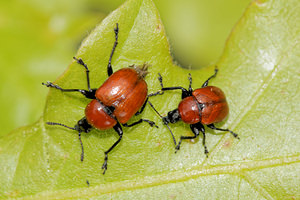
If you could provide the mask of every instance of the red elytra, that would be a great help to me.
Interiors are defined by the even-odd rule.
[[[208,124],[217,123],[223,121],[229,113],[229,109],[227,101],[223,91],[219,88],[214,86],[208,86],[206,87],[197,89],[192,92],[192,96],[187,97],[182,100],[179,104],[178,108],[182,121],[188,124],[194,124],[200,122],[200,115],[201,117],[201,123],[206,125]],[[197,103],[203,105],[202,111],[198,109]]]
[[[110,76],[96,92],[95,96],[105,105],[109,107],[111,106],[115,107],[113,114],[121,124],[125,123],[141,108],[145,101],[147,97],[147,84],[143,78],[143,71],[139,68],[124,68],[119,70]],[[86,113],[87,119],[90,120],[88,115],[90,114]],[[99,127],[99,129],[106,128],[104,127]]]
[[[123,124],[128,122],[133,115],[140,109],[145,102],[147,97],[147,84],[143,78],[143,74],[145,73],[145,64],[141,67],[132,66],[132,68],[124,68],[119,70],[111,75],[96,91],[95,95],[98,100],[94,100],[89,103],[86,108],[85,113],[86,118],[89,124],[98,129],[103,130],[109,129],[114,127],[118,121]],[[107,107],[114,107],[113,117],[108,114],[104,109],[103,104]]]

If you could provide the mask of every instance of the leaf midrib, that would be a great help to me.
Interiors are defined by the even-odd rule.
[[[245,172],[260,169],[279,166],[292,164],[298,162],[300,158],[300,154],[296,155],[282,158],[274,158],[266,160],[258,161],[253,161],[245,163],[238,163],[230,165],[223,165],[204,167],[196,167],[193,169],[187,171],[185,170],[180,170],[169,173],[165,175],[158,174],[158,175],[140,178],[134,180],[117,182],[99,186],[91,187],[85,189],[81,188],[77,189],[71,189],[39,193],[35,195],[25,197],[25,199],[34,199],[53,198],[57,197],[64,198],[69,198],[81,196],[88,198],[105,194],[123,191],[128,190],[132,190],[151,187],[155,186],[181,182],[197,178],[201,176],[207,176],[224,174],[228,174],[245,177]],[[263,197],[267,194],[262,194]]]

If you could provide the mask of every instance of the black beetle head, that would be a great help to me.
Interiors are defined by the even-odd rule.
[[[181,120],[180,113],[179,115],[178,109],[175,109],[175,110],[168,112],[167,116],[162,118],[162,119],[165,125],[166,124],[171,123],[175,123]]]

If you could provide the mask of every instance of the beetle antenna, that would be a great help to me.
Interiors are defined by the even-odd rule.
[[[78,130],[76,128],[72,127],[70,127],[66,125],[60,123],[52,122],[46,122],[46,124],[51,125],[57,125],[65,127],[72,130]]]
[[[84,151],[82,142],[81,137],[81,132],[80,128],[76,125],[75,127],[70,127],[66,125],[60,123],[52,122],[46,122],[46,124],[51,125],[55,125],[62,126],[69,129],[78,131],[79,140],[81,147],[82,152],[81,155],[81,161],[83,161],[84,157]]]
[[[154,111],[158,114],[160,118],[163,118],[161,114],[156,110],[152,103],[148,100],[149,105],[151,106]]]
[[[168,127],[168,123],[163,123],[166,125],[170,132],[175,146],[177,145],[176,140],[169,126]]]
[[[149,104],[152,108],[159,116],[163,121],[165,123],[163,124],[166,125],[170,132],[174,143],[176,147],[177,142],[176,144],[176,140],[169,126],[168,127],[168,122],[167,122],[164,120],[163,120],[164,118],[165,117],[161,117],[163,116],[158,112],[150,101],[148,101]]]

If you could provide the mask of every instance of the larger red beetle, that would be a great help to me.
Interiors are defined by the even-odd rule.
[[[126,124],[133,115],[138,115],[143,111],[148,100],[147,91],[147,85],[144,79],[148,72],[147,71],[148,66],[146,64],[139,66],[133,65],[128,68],[121,69],[114,73],[113,72],[111,64],[111,60],[118,42],[118,23],[114,29],[115,35],[115,41],[109,60],[107,67],[107,71],[109,78],[97,89],[90,89],[89,70],[86,64],[80,58],[78,59],[74,57],[78,64],[82,65],[86,70],[87,84],[88,90],[80,89],[64,89],[50,82],[42,83],[48,87],[51,87],[66,92],[79,92],[85,96],[86,98],[93,99],[86,107],[85,112],[85,117],[79,120],[77,124],[73,127],[68,126],[60,123],[52,122],[47,122],[48,125],[56,125],[63,126],[70,129],[78,131],[79,139],[82,151],[81,156],[81,161],[83,161],[84,155],[83,145],[81,139],[81,133],[84,132],[88,133],[92,128],[103,130],[112,128],[118,133],[119,139],[105,152],[105,159],[102,168],[104,174],[107,169],[108,153],[121,141],[123,133],[121,125],[128,127],[136,125],[142,122],[147,122],[151,126],[157,127],[154,122],[146,119],[142,119],[130,124]]]

